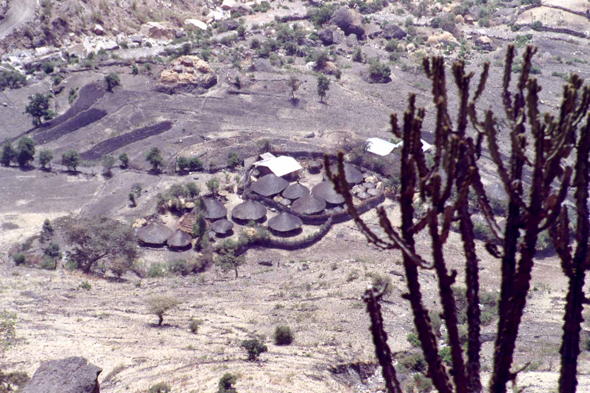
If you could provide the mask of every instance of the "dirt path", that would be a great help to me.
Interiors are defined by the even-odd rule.
[[[0,40],[11,34],[15,30],[27,22],[33,20],[35,16],[35,12],[37,5],[37,0],[14,0],[10,2],[10,6],[5,19],[0,24]]]

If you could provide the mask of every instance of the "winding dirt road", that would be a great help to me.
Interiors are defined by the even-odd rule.
[[[9,4],[9,9],[5,19],[0,22],[0,40],[11,34],[14,30],[26,23],[34,19],[37,5],[37,0],[11,0]]]

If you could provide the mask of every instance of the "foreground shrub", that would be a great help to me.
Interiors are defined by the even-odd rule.
[[[230,373],[225,373],[221,378],[218,385],[219,389],[218,388],[218,393],[236,393],[236,391],[232,384],[236,384],[237,378],[234,374]]]
[[[242,341],[240,346],[246,350],[248,354],[248,361],[254,361],[258,359],[259,355],[263,353],[268,351],[268,347],[259,340],[255,338],[251,339]]]
[[[162,324],[165,313],[174,308],[179,304],[179,301],[175,298],[167,296],[158,296],[153,296],[147,299],[146,302],[150,314],[156,315],[159,319],[158,326],[161,326]]]
[[[294,338],[294,334],[289,326],[277,326],[274,333],[273,337],[276,345],[282,346],[283,345],[289,345],[293,342]]]

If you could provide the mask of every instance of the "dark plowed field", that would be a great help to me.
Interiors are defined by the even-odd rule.
[[[107,115],[106,111],[93,108],[80,113],[57,126],[33,136],[33,139],[39,144],[45,144],[56,140],[67,134],[74,132],[95,122],[101,119]]]
[[[140,128],[119,136],[108,139],[98,144],[91,149],[81,154],[81,158],[85,160],[95,160],[99,159],[103,156],[135,142],[160,134],[171,129],[173,124],[171,121],[164,121],[150,126]]]

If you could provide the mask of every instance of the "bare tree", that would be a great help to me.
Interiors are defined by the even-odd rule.
[[[434,387],[440,392],[479,392],[483,390],[480,373],[480,326],[478,258],[475,246],[474,226],[469,209],[469,192],[476,193],[477,207],[483,213],[492,235],[485,245],[490,255],[501,260],[501,284],[493,369],[488,391],[503,393],[520,370],[512,371],[515,346],[530,284],[538,236],[548,229],[569,281],[561,355],[562,361],[559,391],[563,393],[576,391],[576,371],[583,303],[588,302],[583,291],[585,272],[589,268],[588,255],[588,159],[590,147],[590,116],[586,117],[590,101],[590,91],[575,74],[565,87],[559,115],[541,114],[538,109],[540,86],[529,74],[536,49],[527,47],[523,57],[523,65],[513,93],[510,88],[515,51],[512,45],[507,50],[501,98],[511,144],[510,155],[506,161],[501,154],[498,141],[500,130],[496,116],[491,110],[478,111],[477,104],[484,90],[489,71],[489,62],[484,65],[475,93],[471,97],[469,89],[473,73],[466,73],[463,62],[453,64],[452,72],[459,94],[459,106],[456,120],[452,122],[448,107],[444,60],[440,57],[424,60],[423,69],[432,83],[432,93],[436,111],[434,155],[431,161],[426,159],[420,140],[425,109],[415,107],[415,95],[411,94],[401,129],[395,114],[391,118],[392,133],[402,140],[400,187],[401,227],[395,229],[383,208],[376,209],[385,236],[378,236],[363,220],[354,206],[348,183],[343,175],[332,174],[327,156],[326,169],[336,188],[345,198],[350,213],[370,243],[384,249],[401,249],[408,291],[404,296],[410,303],[418,336]],[[452,286],[456,282],[457,271],[449,271],[445,259],[445,246],[453,223],[458,226],[464,251],[468,333],[467,355],[465,360],[458,332],[457,311]],[[421,269],[433,269],[437,278],[443,318],[447,329],[452,361],[449,370],[443,365],[426,307],[423,303],[419,277]],[[378,303],[381,294],[378,289],[370,289],[365,294],[376,350],[389,392],[402,392],[395,373]],[[502,234],[481,179],[481,152],[485,144],[508,197],[508,208],[505,228]],[[573,188],[577,212],[575,252],[568,246],[571,237],[567,209],[561,207]],[[431,257],[420,255],[415,251],[415,235],[426,230],[431,240]],[[417,196],[428,205],[427,210],[422,216],[414,209],[413,202]],[[342,152],[338,158],[339,174],[345,174]]]

